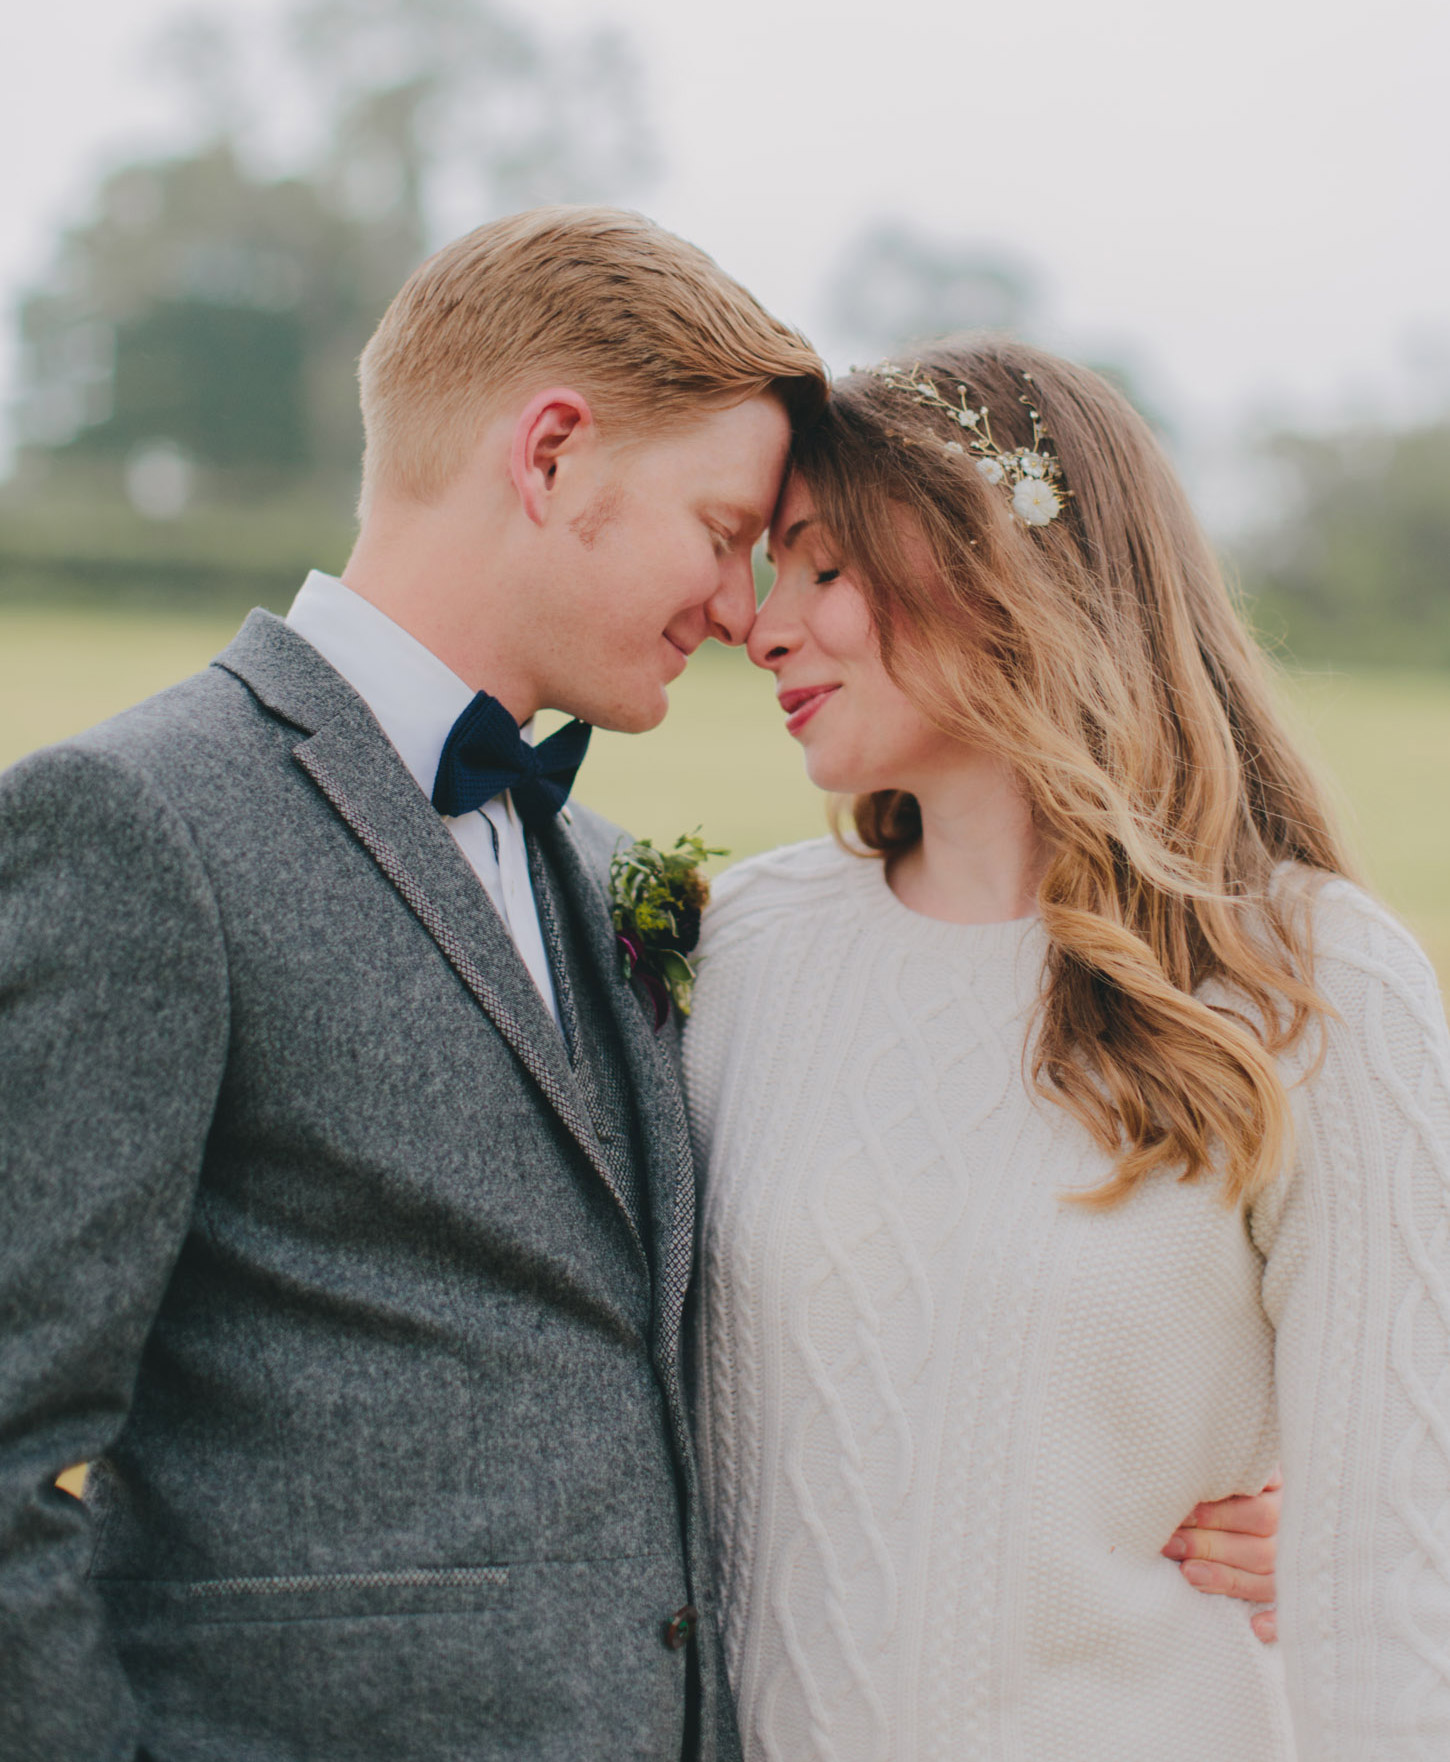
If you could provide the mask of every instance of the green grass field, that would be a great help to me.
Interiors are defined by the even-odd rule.
[[[709,841],[740,857],[782,842],[813,836],[824,829],[823,801],[804,778],[798,751],[782,732],[769,683],[736,655],[705,652],[674,689],[671,716],[662,728],[642,737],[597,735],[579,785],[580,798],[638,834],[667,841],[699,824]],[[1343,673],[1298,676],[1287,683],[1290,709],[1336,786],[1354,844],[1370,882],[1420,935],[1450,991],[1450,673]],[[0,766],[111,714],[202,666],[231,635],[231,624],[174,616],[55,613],[0,607]]]

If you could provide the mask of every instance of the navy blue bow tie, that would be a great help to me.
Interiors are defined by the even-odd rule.
[[[442,815],[457,816],[477,809],[507,789],[522,820],[529,825],[545,823],[562,808],[587,749],[592,729],[576,719],[535,747],[525,742],[513,717],[495,698],[480,690],[454,723],[442,748],[431,803]]]

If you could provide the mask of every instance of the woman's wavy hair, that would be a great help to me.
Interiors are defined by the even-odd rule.
[[[1146,423],[1103,377],[1005,337],[951,338],[901,362],[986,410],[1001,448],[1031,446],[1026,397],[1039,412],[1070,494],[1056,520],[1032,529],[1013,518],[1010,491],[980,474],[952,417],[866,371],[840,381],[822,418],[797,437],[792,464],[870,605],[888,671],[934,725],[1011,763],[1051,852],[1038,902],[1051,947],[1030,1066],[1035,1086],[1068,1108],[1115,1159],[1110,1179],[1078,1198],[1100,1208],[1122,1200],[1154,1171],[1176,1167],[1185,1180],[1219,1169],[1227,1203],[1249,1202],[1285,1163],[1291,1136],[1289,1103],[1276,1058],[1328,1010],[1313,988],[1308,888],[1269,884],[1278,864],[1343,875],[1350,867],[1318,784],[1276,711],[1267,663],[1243,623],[1175,474]],[[922,824],[914,798],[889,790],[856,797],[850,808],[859,842],[888,858],[918,842]]]

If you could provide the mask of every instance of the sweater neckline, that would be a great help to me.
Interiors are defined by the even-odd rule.
[[[965,924],[929,916],[906,906],[890,888],[882,858],[854,859],[865,872],[861,878],[863,897],[879,923],[890,926],[892,934],[914,945],[943,952],[969,953],[976,957],[999,953],[1016,954],[1030,943],[1046,936],[1039,914],[991,923]]]

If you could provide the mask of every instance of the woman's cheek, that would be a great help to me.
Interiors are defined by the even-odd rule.
[[[866,602],[859,590],[847,579],[829,585],[822,593],[817,609],[817,621],[821,645],[835,656],[870,665],[880,666],[879,648]]]

